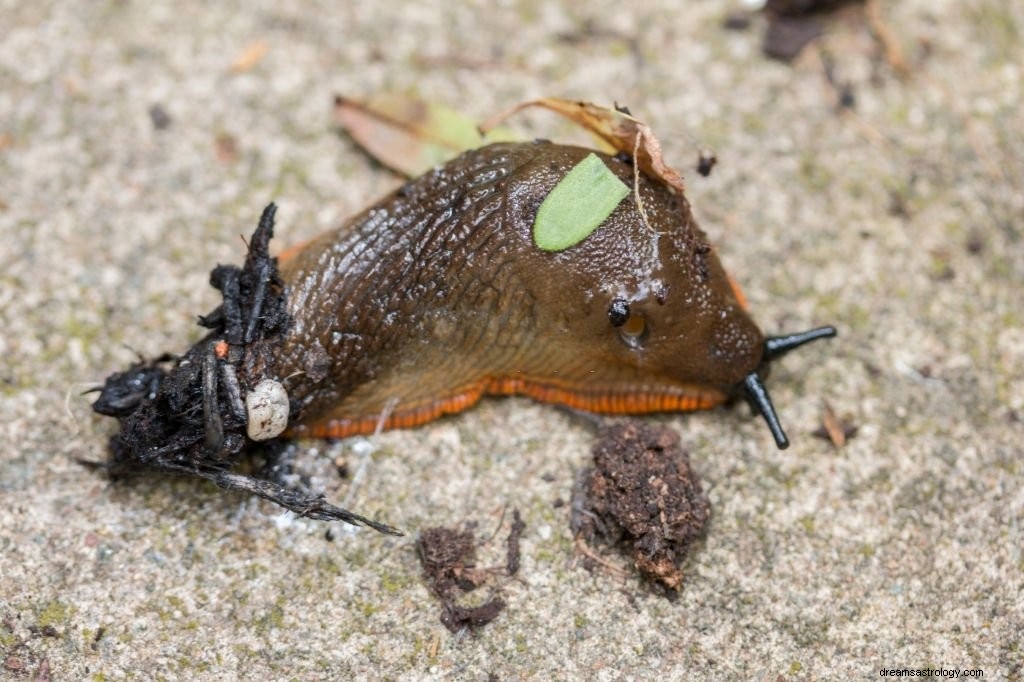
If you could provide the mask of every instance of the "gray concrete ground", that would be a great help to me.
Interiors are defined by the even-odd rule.
[[[864,26],[845,22],[791,67],[759,55],[760,22],[745,31],[723,31],[727,2],[456,3],[237,3],[5,2],[0,10],[0,542],[0,677],[51,679],[868,679],[891,667],[981,668],[987,679],[1022,676],[1024,356],[1024,222],[1023,5],[1001,1],[910,0],[883,4],[883,14],[912,71],[899,79]],[[334,473],[331,457],[357,459],[352,444],[303,443],[303,470],[330,496],[411,531],[401,540],[337,528],[329,543],[320,524],[282,514],[274,506],[187,480],[147,480],[114,485],[74,460],[103,458],[113,422],[93,417],[81,391],[143,354],[182,349],[199,335],[193,317],[217,303],[206,277],[213,263],[240,261],[242,240],[269,199],[279,201],[279,241],[294,243],[338,223],[398,182],[331,131],[331,97],[410,91],[481,118],[526,98],[551,95],[627,104],[659,132],[669,157],[686,170],[690,199],[766,331],[785,331],[833,321],[843,336],[795,354],[775,369],[769,384],[795,444],[782,453],[745,409],[656,418],[678,429],[710,491],[714,517],[677,600],[666,600],[609,568],[587,573],[575,559],[566,506],[574,473],[588,461],[592,436],[585,426],[553,409],[519,399],[489,400],[471,412],[417,430],[384,434],[357,490]],[[509,609],[476,635],[453,636],[439,623],[438,605],[421,580],[413,543],[417,529],[476,518],[485,537],[514,506],[527,521],[520,578],[500,586]],[[861,428],[843,450],[812,436],[825,399]],[[696,143],[714,146],[721,162],[708,180],[692,172]],[[540,115],[525,120],[527,134],[556,137],[562,125]],[[825,70],[854,96],[854,109],[840,114]],[[501,564],[505,529],[481,551],[483,564]],[[147,111],[156,104],[170,119],[160,130]]]

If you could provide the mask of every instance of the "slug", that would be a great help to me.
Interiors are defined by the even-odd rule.
[[[386,428],[413,427],[469,407],[485,395],[520,395],[596,413],[625,414],[706,409],[744,393],[766,421],[779,448],[789,445],[762,380],[771,361],[799,345],[837,333],[832,326],[780,337],[766,337],[747,313],[740,295],[696,223],[685,196],[635,170],[630,157],[595,155],[631,191],[589,235],[568,248],[552,251],[539,248],[533,230],[540,206],[567,174],[595,152],[539,141],[496,144],[471,151],[407,184],[337,229],[326,233],[276,263],[267,250],[275,217],[273,204],[264,212],[243,269],[218,266],[210,280],[224,295],[224,304],[200,322],[214,331],[179,360],[144,362],[109,378],[93,408],[121,419],[121,431],[113,440],[111,469],[153,468],[205,476],[224,487],[244,489],[316,518],[334,518],[394,530],[272,483],[229,473],[240,452],[255,441],[278,436],[339,438]]]

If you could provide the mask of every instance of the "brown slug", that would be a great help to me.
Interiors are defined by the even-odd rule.
[[[751,390],[782,448],[786,443],[757,374],[769,357],[809,339],[835,333],[828,328],[786,340],[766,340],[737,299],[727,275],[693,217],[687,200],[641,174],[639,191],[649,225],[643,221],[632,197],[623,200],[598,229],[576,246],[554,253],[539,249],[530,233],[540,204],[567,172],[592,152],[582,148],[539,142],[494,145],[470,152],[412,182],[338,229],[321,236],[282,264],[292,328],[277,352],[277,372],[298,409],[290,434],[335,438],[372,432],[383,414],[386,428],[415,426],[470,406],[484,394],[518,394],[587,411],[618,414],[700,409],[723,403],[739,387]],[[629,160],[603,156],[605,165],[630,186],[635,178]]]
[[[112,472],[139,467],[203,475],[224,487],[248,490],[308,516],[368,524],[391,533],[393,529],[272,483],[229,473],[238,452],[255,440],[285,436],[343,437],[384,428],[411,427],[469,407],[485,394],[518,394],[591,412],[625,414],[710,408],[744,392],[766,420],[780,449],[789,445],[761,380],[770,360],[806,342],[836,334],[832,326],[784,337],[765,337],[747,313],[682,194],[634,169],[630,157],[596,155],[631,191],[592,233],[571,247],[552,252],[539,247],[532,232],[540,206],[568,172],[594,153],[587,149],[542,142],[496,144],[471,151],[407,184],[337,229],[320,236],[277,264],[267,251],[275,213],[272,204],[262,216],[244,269],[217,266],[210,280],[224,295],[224,304],[200,322],[214,331],[165,371],[166,357],[109,377],[94,409],[121,419],[122,431],[112,440]]]

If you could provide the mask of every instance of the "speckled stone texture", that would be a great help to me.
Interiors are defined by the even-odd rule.
[[[67,679],[622,679],[877,679],[880,667],[981,668],[988,680],[1022,675],[1024,473],[1024,197],[1024,4],[1002,0],[881,2],[880,11],[910,70],[900,78],[857,16],[845,16],[791,66],[760,55],[761,18],[744,31],[722,28],[739,3],[701,2],[316,3],[0,2],[0,7],[0,612],[0,677]],[[214,263],[240,263],[248,235],[267,201],[277,200],[279,247],[305,239],[349,216],[400,182],[333,132],[329,111],[335,93],[356,97],[380,91],[412,92],[481,118],[528,98],[550,95],[627,104],[659,133],[668,157],[684,170],[695,211],[768,333],[834,322],[842,335],[785,358],[768,382],[794,445],[783,453],[745,408],[651,418],[677,429],[712,503],[707,535],[687,564],[679,598],[670,601],[608,568],[588,573],[577,559],[568,521],[573,477],[589,460],[594,433],[585,422],[523,399],[487,400],[471,412],[416,430],[381,434],[368,460],[359,441],[301,444],[300,473],[332,500],[407,529],[403,539],[325,526],[196,481],[147,479],[114,484],[75,461],[103,459],[114,420],[93,417],[84,390],[143,355],[183,349],[202,334],[194,319],[218,302],[206,279]],[[501,566],[513,506],[526,521],[519,576],[501,589],[507,609],[475,635],[451,635],[443,626],[414,552],[417,529],[478,521],[479,564]],[[826,400],[861,429],[842,450],[812,436]],[[567,126],[542,113],[518,120],[523,135],[566,139]],[[706,180],[693,171],[700,146],[713,147],[720,162]],[[337,477],[336,457],[346,458],[359,483]]]

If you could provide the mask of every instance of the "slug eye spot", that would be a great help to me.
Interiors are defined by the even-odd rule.
[[[640,348],[646,338],[648,330],[644,316],[639,314],[632,314],[619,328],[620,339],[632,348]]]
[[[625,299],[617,298],[612,301],[607,313],[609,320],[613,327],[621,327],[629,320],[630,314],[630,309],[629,304]]]

